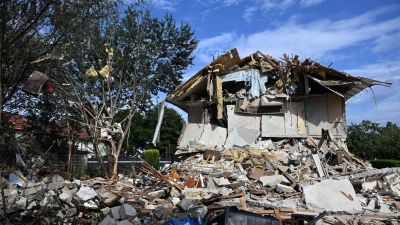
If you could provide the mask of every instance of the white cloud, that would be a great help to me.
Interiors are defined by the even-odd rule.
[[[161,0],[151,0],[151,4],[155,7],[161,9],[171,11],[175,11],[176,9],[176,7],[179,2],[177,1]]]
[[[352,52],[365,51],[361,54],[372,54],[389,50],[395,55],[396,48],[399,53],[400,25],[400,17],[384,18],[395,10],[399,11],[399,5],[380,8],[342,20],[333,20],[327,19],[317,20],[307,23],[299,23],[299,16],[290,18],[286,21],[281,22],[278,26],[266,29],[256,33],[244,35],[236,31],[221,34],[217,36],[202,40],[196,52],[201,67],[212,61],[211,55],[221,53],[236,47],[242,58],[259,50],[264,53],[280,58],[284,53],[291,54],[298,54],[301,58],[308,57],[318,61],[336,58],[345,58],[354,59]],[[388,120],[400,125],[400,118],[397,114],[400,110],[400,85],[400,57],[387,60],[388,55],[382,55],[380,60],[371,63],[342,70],[354,76],[360,76],[393,83],[392,87],[373,86],[373,91],[368,89],[348,100],[347,114],[348,124],[352,122],[359,123],[363,120],[370,120],[384,125]],[[378,57],[371,55],[370,60]],[[378,108],[375,108],[375,99]]]
[[[323,2],[324,1],[326,0],[300,0],[299,5],[303,7],[308,7],[317,5]]]
[[[359,68],[346,70],[344,71],[354,76],[358,76],[365,77],[382,81],[386,81],[390,82],[390,80],[399,80],[400,78],[400,59],[391,59],[393,60],[387,61],[362,66]]]
[[[226,6],[237,5],[243,0],[223,0],[223,5]]]
[[[257,7],[253,6],[254,7],[249,7],[245,9],[245,11],[243,15],[243,17],[246,21],[247,22],[249,23],[253,20],[251,19],[253,15],[258,9]]]
[[[358,76],[367,77],[373,79],[393,83],[390,88],[376,85],[372,87],[372,90],[367,89],[353,97],[347,102],[348,106],[347,109],[348,121],[355,123],[359,123],[363,120],[368,120],[380,123],[381,125],[385,125],[389,121],[400,124],[400,119],[399,115],[400,107],[400,92],[396,91],[400,88],[400,59],[395,59],[391,60],[362,66],[356,69],[346,70],[345,71],[354,76]]]
[[[303,57],[310,57],[316,60],[325,55],[350,47],[358,47],[367,45],[371,49],[383,48],[383,39],[386,43],[398,41],[397,35],[392,34],[400,32],[400,17],[385,20],[377,21],[376,17],[391,11],[394,7],[387,7],[374,10],[345,20],[333,21],[327,19],[319,20],[305,24],[301,24],[297,23],[298,19],[290,18],[285,22],[274,28],[269,28],[263,31],[236,38],[242,35],[235,32],[227,33],[201,41],[197,51],[200,53],[218,49],[225,51],[236,46],[242,56],[248,55],[258,50],[276,57],[280,57],[285,53],[292,54],[297,54]]]
[[[395,33],[380,37],[375,40],[375,47],[374,47],[371,49],[375,52],[380,52],[388,50],[397,49],[400,51],[400,32],[395,32]]]
[[[380,123],[381,125],[385,125],[389,121],[400,125],[400,119],[399,115],[400,107],[400,103],[399,99],[400,95],[395,92],[394,89],[398,89],[400,82],[389,88],[385,87],[373,87],[374,93],[370,90],[364,91],[360,94],[347,101],[346,114],[347,112],[347,124],[350,125],[352,121],[354,123],[359,123],[363,120],[368,120]],[[385,93],[389,93],[389,95],[382,95],[381,92]],[[363,101],[359,101],[360,98]]]
[[[221,54],[230,49],[233,42],[237,41],[237,35],[233,32],[229,32],[231,33],[224,33],[218,36],[206,39],[201,40],[198,46],[198,47],[195,51],[196,58],[203,62],[208,63],[212,61],[212,54],[216,57],[220,54]]]

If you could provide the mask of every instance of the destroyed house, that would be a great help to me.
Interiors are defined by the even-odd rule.
[[[229,148],[236,146],[262,147],[263,140],[274,138],[296,138],[321,137],[321,129],[328,130],[331,135],[339,139],[346,139],[346,113],[345,102],[360,92],[375,85],[380,85],[390,87],[391,83],[382,82],[362,77],[355,77],[348,74],[323,65],[308,58],[301,62],[298,55],[289,57],[285,53],[282,59],[277,59],[258,51],[244,58],[240,58],[235,48],[219,57],[199,71],[186,82],[178,86],[176,90],[167,96],[166,101],[171,103],[188,113],[188,123],[184,128],[178,143],[179,149],[222,146]]]

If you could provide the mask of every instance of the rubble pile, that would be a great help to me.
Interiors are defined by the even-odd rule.
[[[181,225],[224,224],[229,225],[244,224],[248,225],[269,224],[397,224],[400,214],[400,168],[373,169],[370,164],[355,157],[348,151],[346,144],[346,121],[345,101],[365,89],[377,85],[388,86],[392,84],[343,73],[309,59],[301,61],[297,55],[290,57],[285,54],[282,60],[257,52],[241,60],[236,48],[220,56],[167,96],[166,101],[172,103],[188,113],[188,121],[179,139],[174,161],[157,170],[143,160],[140,172],[128,176],[120,175],[118,180],[107,180],[100,178],[82,180],[68,179],[61,173],[40,168],[34,158],[29,165],[17,160],[22,168],[20,172],[12,170],[4,177],[6,212],[0,211],[0,219],[7,213],[7,224],[133,224]],[[162,120],[159,119],[153,142],[157,139]]]
[[[268,140],[265,149],[256,149],[252,147],[217,150],[205,148],[197,148],[192,151],[180,151],[176,153],[178,161],[165,165],[159,172],[143,161],[141,171],[136,177],[120,175],[120,179],[111,181],[100,178],[85,180],[67,180],[61,172],[43,173],[43,169],[39,170],[25,182],[20,178],[25,178],[22,172],[9,173],[5,193],[9,224],[193,224],[237,224],[244,219],[272,224],[299,224],[303,221],[311,222],[314,218],[321,224],[389,223],[396,224],[400,214],[400,168],[373,169],[368,162],[362,162],[351,155],[343,145],[329,139],[285,139],[277,141]]]

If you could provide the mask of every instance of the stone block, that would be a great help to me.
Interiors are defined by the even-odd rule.
[[[99,224],[100,225],[117,225],[117,221],[116,220],[112,218],[109,216],[109,215],[105,217]]]
[[[120,210],[119,212],[121,206],[116,206],[112,208],[111,209],[111,215],[113,218],[119,220],[117,219],[121,219],[120,212]]]
[[[177,204],[176,203],[176,207],[181,211],[187,211],[190,207],[192,205],[192,201],[190,199],[184,198]]]
[[[160,219],[164,217],[162,216],[165,216],[167,212],[165,210],[163,207],[158,207],[152,211],[154,215],[157,219]]]
[[[125,219],[125,220],[118,222],[117,225],[134,225],[132,223]]]
[[[119,210],[120,215],[121,219],[126,219],[132,217],[136,215],[136,212],[134,208],[129,204],[122,204]]]
[[[48,185],[48,189],[60,189],[64,186],[64,182],[53,182]]]

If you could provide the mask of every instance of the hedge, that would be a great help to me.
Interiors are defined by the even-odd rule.
[[[160,166],[159,161],[160,155],[159,150],[155,149],[149,149],[144,152],[144,160],[156,169],[158,170]]]
[[[400,162],[399,160],[389,159],[380,159],[376,160],[371,160],[369,161],[372,165],[375,168],[379,169],[383,168],[396,167],[400,167]]]

